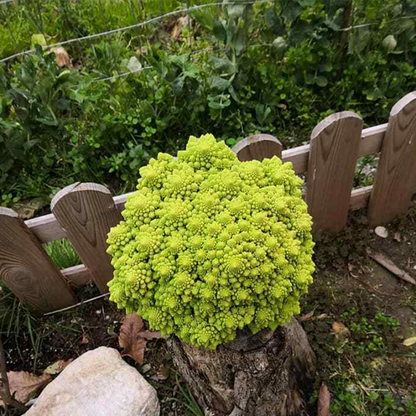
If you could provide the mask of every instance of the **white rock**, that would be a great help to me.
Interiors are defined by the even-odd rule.
[[[387,238],[388,236],[388,232],[386,228],[381,226],[377,226],[379,227],[376,227],[374,231],[375,231],[376,235],[382,238]]]
[[[160,406],[155,389],[148,383],[138,371],[123,361],[119,353],[113,348],[101,347],[84,354],[73,362],[51,383],[45,388],[36,402],[29,411],[24,414],[28,416],[160,416]]]

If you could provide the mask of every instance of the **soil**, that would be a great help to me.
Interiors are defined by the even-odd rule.
[[[315,260],[317,268],[314,283],[303,300],[302,311],[303,316],[313,310],[313,316],[302,322],[310,343],[317,356],[319,372],[314,387],[316,392],[322,382],[330,383],[342,367],[351,373],[354,369],[349,357],[353,354],[348,348],[349,339],[343,341],[341,351],[340,341],[333,331],[333,322],[342,322],[347,326],[364,318],[371,320],[379,312],[398,319],[401,325],[396,332],[387,327],[383,337],[385,343],[384,354],[377,368],[377,376],[390,391],[402,394],[416,391],[416,361],[415,348],[403,346],[403,339],[416,335],[416,287],[400,280],[368,257],[367,248],[386,256],[416,279],[416,212],[413,206],[406,216],[386,226],[389,233],[387,238],[378,237],[368,226],[363,212],[354,213],[349,220],[348,228],[337,235],[325,233],[316,236]],[[17,334],[3,335],[9,371],[29,371],[39,373],[49,365],[61,359],[75,358],[88,350],[103,346],[118,348],[118,334],[124,314],[105,298],[81,306],[70,311],[34,320],[31,324],[34,340],[30,335],[27,322],[20,322],[21,329]],[[144,366],[141,367],[126,357],[127,362],[136,367],[157,390],[162,408],[161,416],[180,416],[196,414],[189,411],[185,398],[187,386],[173,368],[171,355],[164,339],[148,341]],[[94,287],[89,286],[82,289],[79,294],[83,300],[98,295]],[[361,366],[373,366],[371,353],[362,357]],[[315,400],[309,400],[308,415],[316,415],[316,394]],[[371,341],[367,333],[361,340],[364,347]]]
[[[362,367],[369,367],[377,364],[376,378],[382,381],[384,387],[399,399],[407,394],[416,392],[416,360],[415,349],[403,345],[403,340],[416,335],[416,287],[400,279],[367,256],[368,247],[375,253],[381,253],[392,261],[395,265],[415,278],[416,274],[416,212],[413,206],[406,216],[387,225],[388,234],[387,238],[381,238],[368,226],[364,211],[356,213],[350,218],[348,229],[336,235],[324,233],[316,237],[315,259],[317,270],[313,284],[304,300],[302,311],[306,314],[313,309],[316,318],[303,323],[309,339],[318,359],[319,374],[315,383],[315,391],[323,381],[331,385],[331,379],[337,376],[341,370],[350,367],[349,371],[355,373],[348,355],[353,355],[356,362]],[[354,354],[347,348],[339,349],[340,343],[333,331],[332,323],[341,322],[348,326],[352,323],[360,322],[364,319],[372,320],[378,312],[390,317],[395,318],[401,323],[396,330],[386,329],[383,335],[385,347],[382,354],[364,353],[360,360],[359,354]],[[364,337],[355,336],[353,348],[360,341],[365,346],[371,342],[371,329]],[[308,410],[310,415],[316,415],[316,402]],[[355,314],[345,317],[345,311],[353,310]],[[345,346],[352,339],[342,340]],[[365,409],[365,414],[370,414],[370,409]]]

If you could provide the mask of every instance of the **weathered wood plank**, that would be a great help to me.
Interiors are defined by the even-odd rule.
[[[53,214],[49,214],[44,216],[28,220],[25,222],[28,227],[42,243],[47,243],[59,239],[68,237],[60,225]],[[362,133],[362,138],[358,155],[359,157],[380,152],[383,139],[387,128],[387,124],[364,129]],[[282,153],[281,159],[285,162],[291,162],[296,173],[300,174],[305,173],[308,169],[308,163],[310,144],[294,148],[285,150]],[[113,199],[117,209],[120,213],[124,209],[124,205],[129,195],[134,193],[134,192],[118,196]]]
[[[382,142],[387,128],[387,123],[378,126],[367,128],[362,131],[362,136],[358,153],[358,157],[379,153],[381,149]],[[307,172],[308,168],[308,164],[310,145],[306,144],[295,148],[284,150],[282,153],[282,162],[291,162],[296,173],[301,174]]]
[[[350,200],[350,204],[349,206],[352,211],[361,209],[367,207],[369,202],[373,186],[372,185],[366,187],[355,189],[352,191]]]
[[[119,212],[122,212],[124,209],[125,204],[127,200],[130,196],[135,194],[137,192],[131,192],[129,193],[114,197],[114,201],[116,208]]]
[[[294,171],[299,174],[303,173],[307,171],[310,146],[309,144],[301,146],[295,148],[284,150],[282,153],[282,160],[284,163],[288,162],[292,163]]]
[[[70,283],[77,287],[85,285],[92,281],[91,273],[85,265],[81,264],[80,265],[74,266],[61,270],[61,272]]]
[[[372,226],[386,223],[407,211],[415,188],[416,162],[416,92],[412,92],[398,101],[392,109],[390,115],[387,130],[384,138],[373,190],[370,200],[369,209],[369,219]]]
[[[361,135],[363,122],[359,116],[352,112],[342,112],[331,115],[318,124],[312,132],[308,166],[307,195],[306,199],[309,211],[313,219],[313,231],[324,230],[338,231],[346,226],[348,212]]]
[[[76,286],[81,286],[87,284],[92,280],[91,275],[89,271],[85,265],[81,264],[76,266],[61,270],[62,273],[70,282]],[[356,210],[361,209],[367,207],[372,190],[372,186],[368,186],[366,187],[353,190],[351,194],[350,205],[350,210]],[[115,200],[119,197],[116,197]]]
[[[242,162],[254,160],[261,161],[266,158],[271,158],[274,156],[281,158],[283,146],[275,137],[267,134],[260,134],[251,136],[244,139],[237,143],[232,149],[234,153],[236,153],[238,159]]]
[[[114,201],[109,190],[101,185],[90,183],[76,183],[65,188],[56,195],[52,201],[51,206],[52,211],[62,227],[66,232],[71,243],[90,272],[93,280],[103,294],[108,291],[107,282],[113,278],[113,268],[110,263],[111,257],[106,253],[107,247],[107,235],[111,227],[116,226],[122,218],[115,206]]]
[[[71,305],[75,302],[75,297],[66,281],[42,247],[38,240],[14,211],[6,208],[0,208],[0,274],[3,281],[21,301],[28,304],[40,312],[46,312]]]
[[[67,238],[67,235],[57,220],[54,214],[50,214],[42,216],[27,220],[25,222],[26,225],[39,240],[42,244],[51,242],[58,239]],[[114,197],[114,202],[117,210],[120,212],[124,210],[124,206],[126,201],[129,196],[136,192],[131,192],[126,194],[125,194]]]
[[[42,243],[47,243],[59,239],[66,238],[67,236],[65,232],[60,225],[53,214],[49,214],[43,216],[27,220],[25,222],[26,225],[39,240]]]
[[[358,157],[360,157],[372,154],[379,153],[381,150],[382,143],[386,132],[388,123],[364,129],[361,136],[361,141],[359,149]]]

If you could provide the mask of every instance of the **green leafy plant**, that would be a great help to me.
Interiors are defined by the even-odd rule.
[[[277,158],[241,163],[223,142],[217,142],[211,134],[199,138],[191,137],[185,151],[179,152],[177,160],[166,154],[160,154],[142,169],[137,192],[127,202],[123,213],[124,221],[110,231],[108,238],[109,250],[115,270],[114,279],[109,284],[112,300],[129,313],[136,312],[148,321],[151,328],[159,330],[164,334],[175,334],[185,341],[200,346],[211,348],[235,338],[238,329],[249,327],[254,334],[264,328],[274,329],[290,320],[293,315],[299,313],[299,299],[312,281],[314,266],[311,257],[314,244],[311,235],[311,220],[301,194],[300,186],[302,182],[295,174],[290,163],[284,164]]]
[[[79,83],[78,72],[69,69],[61,70],[56,64],[53,54],[44,54],[40,46],[36,45],[36,56],[27,57],[22,65],[18,67],[14,77],[9,78],[0,66],[0,184],[5,183],[9,175],[22,174],[25,169],[28,174],[57,168],[65,157],[65,151],[69,144],[66,139],[60,146],[54,146],[52,142],[62,142],[65,125],[71,120],[70,116],[71,112],[77,114],[77,106],[74,106],[69,93],[70,88]]]
[[[179,37],[172,36],[177,17],[166,17],[161,25],[150,25],[87,41],[67,45],[74,68],[57,68],[53,54],[39,48],[33,56],[11,61],[0,68],[0,166],[1,204],[9,206],[17,200],[40,196],[47,200],[57,189],[75,181],[90,181],[111,184],[115,192],[134,189],[138,169],[160,152],[174,153],[185,145],[185,137],[211,132],[231,146],[244,137],[260,133],[275,134],[286,148],[306,143],[314,126],[330,113],[349,110],[357,112],[369,126],[386,122],[391,108],[399,98],[413,90],[416,71],[414,6],[405,0],[381,1],[281,0],[261,3],[227,2],[191,11],[188,23]],[[41,35],[46,44],[128,25],[184,5],[176,0],[136,2],[125,0],[114,3],[97,0],[82,0],[75,4],[56,0],[32,3],[28,8],[20,1],[0,7],[0,49],[30,49],[33,34]],[[357,169],[355,186],[370,185],[373,179],[365,174],[373,161]],[[62,17],[62,25],[56,26],[57,19],[49,17],[57,13]],[[189,0],[188,7],[197,3]],[[346,25],[354,27],[343,31]]]

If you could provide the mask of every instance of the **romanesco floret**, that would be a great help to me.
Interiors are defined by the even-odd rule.
[[[262,161],[239,162],[235,155],[223,142],[218,142],[211,134],[199,138],[191,137],[185,151],[179,152],[177,159],[163,153],[140,170],[141,178],[138,183],[138,191],[127,200],[123,214],[124,221],[110,231],[108,238],[109,250],[115,270],[114,277],[109,283],[112,300],[129,313],[136,312],[149,322],[150,328],[159,330],[164,334],[175,334],[184,341],[201,347],[216,348],[218,344],[234,340],[238,330],[248,326],[254,333],[266,328],[273,329],[288,322],[294,314],[299,313],[299,298],[306,292],[314,271],[312,256],[311,220],[300,190],[301,181],[294,173],[290,163],[283,163],[276,157]]]

